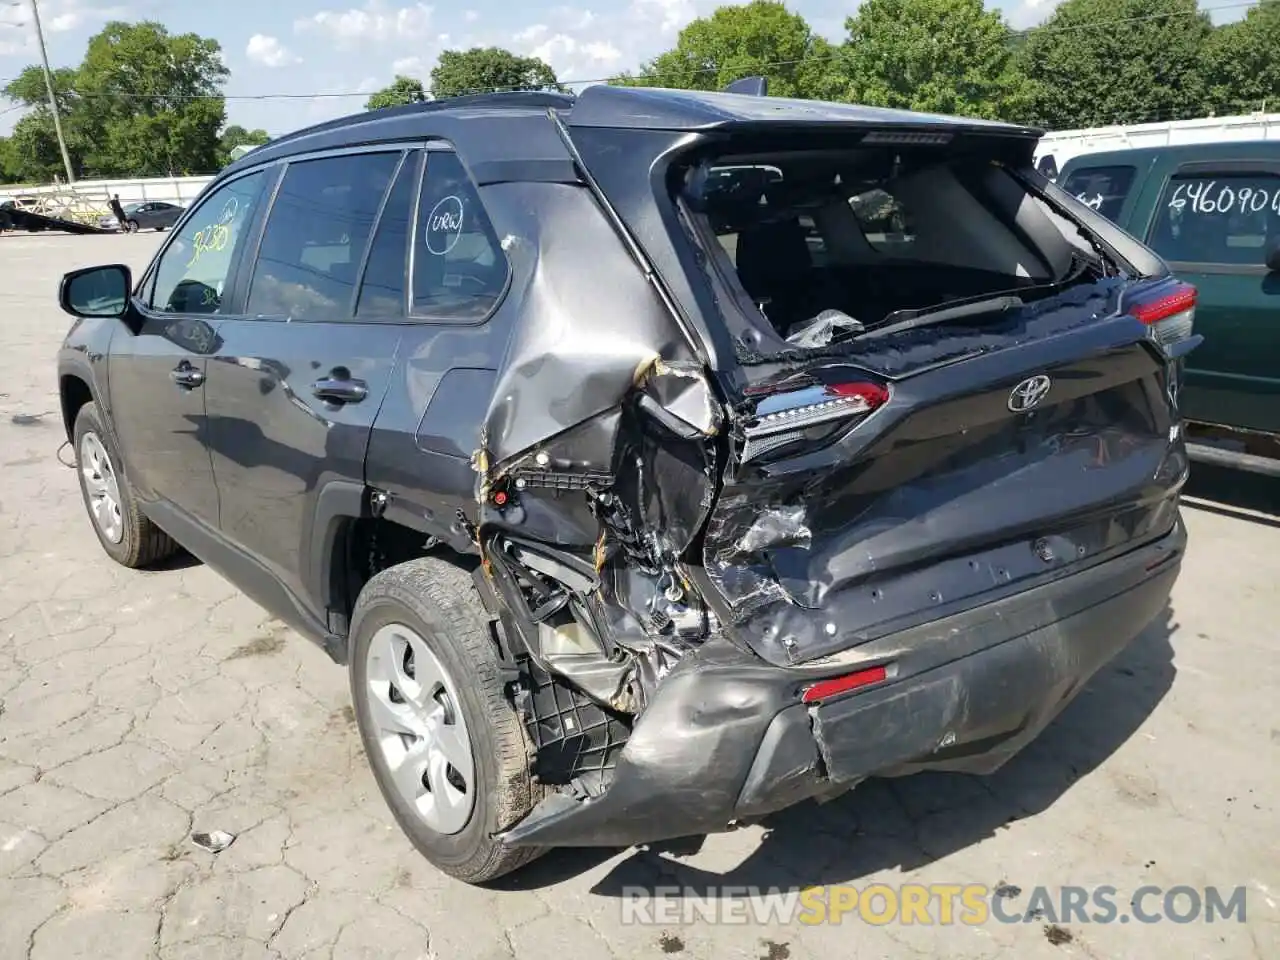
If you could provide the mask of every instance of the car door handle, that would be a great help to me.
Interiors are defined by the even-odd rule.
[[[180,365],[171,371],[170,376],[174,383],[178,386],[185,389],[193,389],[202,385],[205,379],[205,374],[187,361],[183,361]]]
[[[316,381],[312,386],[312,392],[315,397],[329,403],[338,404],[358,403],[367,397],[368,390],[367,385],[364,381],[347,377],[340,377],[330,376]]]

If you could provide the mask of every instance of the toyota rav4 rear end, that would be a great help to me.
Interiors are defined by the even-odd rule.
[[[1194,347],[1195,290],[1175,280],[1153,254],[1033,171],[1037,131],[976,121],[765,98],[601,90],[554,119],[597,201],[691,345],[692,359],[658,356],[636,370],[628,402],[589,429],[621,439],[609,476],[574,478],[575,446],[591,445],[584,428],[570,429],[529,456],[480,465],[490,504],[521,496],[533,517],[538,489],[586,490],[602,532],[590,564],[513,536],[487,542],[495,589],[532,598],[519,613],[537,677],[528,712],[541,745],[570,743],[576,788],[557,791],[502,836],[511,845],[625,844],[711,831],[880,776],[934,769],[989,774],[1037,735],[1102,667],[1165,608],[1186,544],[1177,501],[1188,470],[1177,409],[1179,358]],[[598,708],[592,719],[557,706],[556,684]]]

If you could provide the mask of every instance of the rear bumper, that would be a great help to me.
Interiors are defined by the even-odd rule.
[[[929,769],[976,773],[992,773],[1043,730],[1094,674],[1156,618],[1165,605],[1180,570],[1187,535],[1179,517],[1173,530],[1160,540],[1061,580],[853,648],[823,664],[796,668],[773,666],[717,638],[683,661],[665,678],[620,756],[613,782],[602,796],[584,801],[554,795],[499,837],[511,846],[620,846],[720,831],[735,821],[771,813],[808,798],[848,787],[867,777],[900,775]],[[800,690],[820,677],[846,674],[880,664],[890,664],[890,681],[809,707],[800,702]]]

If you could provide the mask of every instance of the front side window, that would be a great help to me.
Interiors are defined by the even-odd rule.
[[[482,321],[493,310],[505,289],[508,271],[507,262],[477,192],[456,153],[440,151],[429,153],[419,202],[413,258],[411,312],[417,316],[466,322]]]
[[[320,321],[350,320],[359,270],[383,197],[400,163],[401,151],[345,155],[290,163],[270,210],[252,277],[246,311],[254,316]]]
[[[162,312],[213,314],[220,312],[225,283],[262,195],[265,179],[263,171],[257,171],[229,183],[212,193],[177,234],[162,254],[156,268],[149,306]]]
[[[1156,213],[1149,239],[1150,246],[1168,261],[1250,266],[1259,266],[1265,263],[1267,248],[1280,238],[1280,176],[1272,174],[1232,174],[1223,176],[1173,177],[1166,186]]]
[[[1109,166],[1105,167],[1086,167],[1073,170],[1063,183],[1063,189],[1094,210],[1113,221],[1118,218],[1135,176],[1135,168],[1131,166]]]

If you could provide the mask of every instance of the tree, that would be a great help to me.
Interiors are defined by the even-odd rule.
[[[219,142],[220,164],[224,165],[232,159],[232,151],[241,146],[260,146],[269,142],[270,138],[269,134],[263,129],[248,130],[244,127],[239,125],[230,125],[222,133]]]
[[[1264,0],[1260,5],[1249,10],[1244,19],[1214,29],[1205,44],[1201,60],[1201,71],[1207,88],[1205,105],[1219,116],[1280,107],[1280,0]]]
[[[855,99],[864,104],[996,119],[1012,119],[1025,111],[1031,87],[1016,65],[1011,31],[998,11],[985,9],[982,0],[866,0],[847,21],[846,68]]]
[[[4,96],[28,108],[26,113],[16,124],[7,145],[6,177],[11,182],[46,182],[58,178],[65,179],[66,174],[58,144],[42,69],[38,66],[29,66],[3,88]],[[73,170],[78,177],[84,173],[83,150],[84,134],[77,119],[82,113],[83,103],[75,92],[76,70],[72,68],[59,68],[53,72],[52,78],[64,134],[72,161]]]
[[[694,20],[680,32],[675,47],[643,65],[637,75],[623,76],[617,84],[685,89],[718,90],[736,80],[756,75],[768,78],[770,95],[844,100],[848,85],[841,69],[842,52],[813,32],[802,16],[790,12],[784,3],[773,0],[754,0],[746,5],[721,7],[708,17]]]
[[[220,166],[221,155],[219,135],[226,114],[221,89],[229,73],[221,59],[219,43],[192,33],[173,35],[156,22],[125,23],[113,21],[90,40],[83,62],[76,68],[56,71],[55,80],[60,116],[77,176],[136,176],[212,172]],[[50,179],[62,166],[48,166],[48,144],[53,141],[52,121],[39,67],[29,67],[5,88],[4,94],[32,108],[15,128],[12,149],[25,178]]]
[[[428,98],[421,80],[397,74],[392,83],[371,95],[366,104],[366,109],[371,110],[380,109],[414,103],[423,102]]]
[[[1056,130],[1112,124],[1187,118],[1204,114],[1207,90],[1201,70],[1204,48],[1212,29],[1208,16],[1198,11],[1196,0],[1065,0],[1043,26],[1030,32],[1018,55],[1024,70],[1033,80],[1032,105],[1026,120]]]
[[[477,48],[464,51],[449,50],[441,53],[430,77],[432,97],[439,98],[484,92],[530,90],[562,90],[552,68],[540,59],[533,57],[522,57],[499,47]]]

